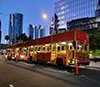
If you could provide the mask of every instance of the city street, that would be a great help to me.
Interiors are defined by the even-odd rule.
[[[100,0],[54,0],[48,1],[50,0],[43,0],[41,3],[41,0],[0,0],[0,87],[100,87]]]
[[[100,71],[98,69],[98,71],[91,69],[81,69],[80,74],[81,75],[77,75],[79,76],[72,74],[74,73],[70,73],[65,70],[59,70],[52,68],[45,67],[41,66],[38,66],[34,64],[29,64],[21,62],[17,62],[17,63],[14,61],[6,61],[2,60],[1,56],[0,59],[0,87],[100,87],[100,82],[99,84],[100,78],[99,79],[100,75]]]

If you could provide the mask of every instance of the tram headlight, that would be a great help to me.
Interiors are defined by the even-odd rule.
[[[22,60],[25,56],[24,55],[20,55],[20,57]]]

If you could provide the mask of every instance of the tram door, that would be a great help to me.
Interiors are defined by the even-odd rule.
[[[67,44],[66,57],[66,66],[73,65],[74,65],[74,47],[72,42],[68,42]]]

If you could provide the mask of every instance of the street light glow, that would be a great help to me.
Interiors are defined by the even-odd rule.
[[[48,19],[48,18],[47,14],[42,14],[42,18],[44,19]]]

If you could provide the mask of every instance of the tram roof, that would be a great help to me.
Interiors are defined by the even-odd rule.
[[[72,31],[67,31],[62,33],[49,36],[41,38],[34,40],[35,39],[27,41],[21,43],[17,43],[10,46],[7,48],[14,48],[21,47],[25,47],[35,45],[40,45],[52,43],[61,42],[75,40],[75,36],[77,41],[78,40],[85,42],[86,44],[87,42],[88,44],[89,40],[87,33],[84,32],[80,30],[70,30]],[[76,35],[75,33],[76,31]]]

